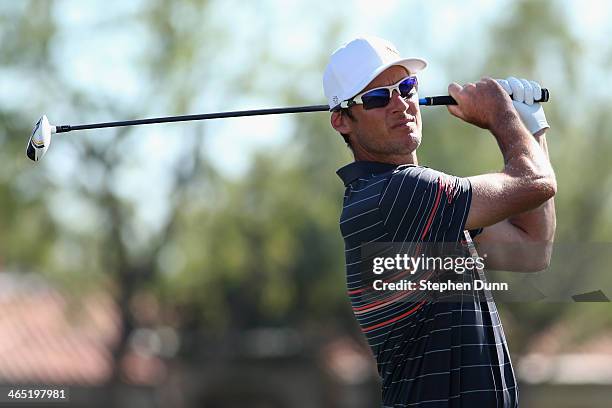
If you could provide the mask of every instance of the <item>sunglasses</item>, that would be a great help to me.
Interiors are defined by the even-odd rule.
[[[418,82],[416,76],[408,76],[393,85],[375,88],[361,93],[350,99],[342,102],[337,108],[347,108],[361,103],[366,110],[388,106],[392,96],[393,90],[397,90],[400,96],[405,99],[412,97],[418,89]]]

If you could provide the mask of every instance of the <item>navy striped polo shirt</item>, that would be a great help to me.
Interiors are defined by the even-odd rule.
[[[345,242],[347,288],[354,314],[373,352],[382,384],[382,407],[518,407],[518,390],[501,322],[490,293],[474,291],[471,295],[452,302],[419,298],[414,292],[380,291],[375,298],[365,295],[371,284],[365,281],[361,272],[362,249],[370,243],[409,243],[460,242],[471,239],[464,231],[471,200],[471,186],[468,179],[453,176],[422,166],[357,161],[337,170],[346,187],[339,225]],[[465,273],[462,280],[474,280],[473,274]]]

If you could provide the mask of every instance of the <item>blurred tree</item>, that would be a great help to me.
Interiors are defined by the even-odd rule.
[[[58,236],[58,232],[50,214],[45,198],[50,189],[47,176],[39,173],[35,167],[23,159],[27,137],[31,130],[27,125],[33,119],[15,105],[0,104],[0,162],[2,166],[0,177],[0,269],[17,271],[39,271],[54,255],[54,243]],[[53,71],[49,58],[49,39],[54,35],[56,28],[53,21],[50,17],[52,5],[48,3],[25,2],[17,7],[4,9],[0,16],[0,62],[7,85],[15,71],[21,71],[31,75],[33,80],[42,78],[41,71]],[[47,84],[42,84],[39,89],[43,93],[48,90]],[[3,99],[10,100],[12,95],[4,93],[10,89],[4,91]],[[15,95],[14,100],[22,99]]]
[[[103,143],[86,136],[64,140],[78,165],[68,169],[68,182],[40,177],[49,161],[32,166],[18,152],[24,140],[4,138],[8,147],[1,152],[14,167],[1,186],[5,237],[11,236],[1,255],[19,268],[39,270],[60,279],[77,293],[104,285],[114,292],[122,317],[122,333],[113,355],[119,363],[130,350],[130,338],[135,328],[156,323],[139,317],[134,299],[146,292],[158,293],[166,310],[179,309],[178,324],[220,332],[267,325],[323,325],[340,322],[354,327],[344,292],[342,241],[336,226],[343,186],[333,173],[348,152],[330,134],[326,117],[300,116],[291,145],[260,153],[245,177],[232,182],[213,170],[201,148],[205,125],[195,126],[181,134],[182,148],[167,168],[166,211],[155,228],[144,228],[138,216],[138,203],[118,189],[118,181],[139,162],[131,153],[136,136],[134,128],[119,128],[105,132]],[[171,113],[186,113],[209,87],[200,79],[217,75],[215,62],[220,42],[227,48],[240,47],[227,34],[229,27],[209,13],[215,2],[197,1],[175,2],[160,0],[146,3],[146,7],[111,24],[144,26],[153,46],[139,61],[138,68],[149,84],[143,95]],[[84,121],[94,112],[96,117],[144,117],[151,105],[121,105],[108,96],[90,95],[59,73],[58,62],[49,56],[58,38],[53,28],[57,17],[57,3],[48,1],[42,9],[34,0],[14,9],[10,23],[1,27],[3,38],[34,24],[36,29],[19,33],[19,42],[3,55],[6,69],[21,70],[25,64],[37,75],[33,81],[49,84],[46,99],[37,99],[40,112],[45,104],[60,103],[78,108],[76,115]],[[282,64],[264,41],[253,48],[258,57],[233,75],[244,80],[237,86],[225,86],[224,95],[257,88],[250,80],[260,70]],[[4,110],[2,124],[5,134],[27,134],[15,124],[30,122]],[[312,77],[319,84],[319,67],[327,55],[322,54],[291,74]],[[278,100],[291,104],[301,104],[303,96],[285,87]],[[82,223],[64,210],[76,207],[88,217]],[[112,381],[122,381],[121,365],[117,365]],[[226,83],[236,82],[229,71],[225,73]],[[59,203],[59,210],[51,211],[51,202]],[[338,35],[336,27],[325,35]],[[160,188],[153,179],[149,188]],[[28,248],[38,248],[33,256]],[[32,234],[31,227],[41,229]],[[51,259],[46,253],[59,255]]]
[[[182,233],[172,245],[186,261],[182,270],[164,279],[166,296],[197,304],[200,322],[210,328],[238,330],[261,325],[281,325],[292,324],[308,326],[347,325],[351,330],[355,328],[345,292],[343,255],[343,243],[339,232],[338,223],[343,187],[335,172],[338,167],[350,160],[350,154],[330,129],[327,115],[300,115],[291,117],[295,123],[289,143],[272,150],[259,153],[243,178],[235,181],[225,181],[213,195],[200,199],[199,205],[189,205],[182,214],[183,225],[198,226],[182,229]],[[320,83],[320,67],[325,65],[328,56],[322,52],[309,62],[291,68],[291,78],[298,78],[302,81]],[[277,85],[280,89],[280,103],[287,105],[305,104],[298,87]],[[256,62],[260,69],[267,66],[283,71],[283,62],[262,44],[259,51],[263,56]],[[332,38],[338,35],[336,25],[321,38]],[[239,75],[253,75],[248,68]]]

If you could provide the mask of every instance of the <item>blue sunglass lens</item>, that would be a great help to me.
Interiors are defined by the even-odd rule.
[[[400,93],[402,97],[406,97],[410,95],[410,94],[417,86],[417,82],[416,77],[411,77],[406,79],[406,80],[399,84]]]
[[[364,109],[371,109],[385,106],[389,103],[390,97],[389,90],[385,89],[375,89],[365,94],[361,97],[363,104]]]

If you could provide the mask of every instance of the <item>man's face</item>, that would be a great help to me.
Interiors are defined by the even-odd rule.
[[[360,105],[355,105],[349,109],[355,119],[354,121],[344,115],[343,122],[351,129],[347,132],[350,136],[350,141],[357,159],[385,161],[398,159],[402,162],[402,156],[408,156],[412,155],[421,142],[421,133],[422,125],[417,93],[409,99],[405,100],[395,91],[394,91],[388,106],[366,110]],[[401,66],[391,66],[380,74],[361,92],[375,88],[394,84],[409,75],[406,69]]]

